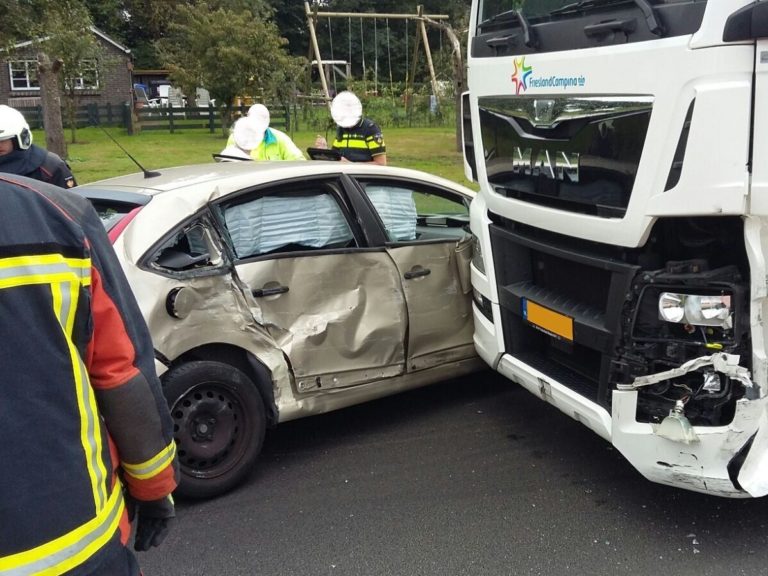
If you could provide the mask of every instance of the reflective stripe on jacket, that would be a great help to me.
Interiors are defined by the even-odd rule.
[[[353,162],[370,162],[376,156],[386,153],[386,148],[380,128],[371,119],[363,118],[357,126],[350,128],[338,128],[335,139],[332,144],[332,148],[338,150],[342,156]]]

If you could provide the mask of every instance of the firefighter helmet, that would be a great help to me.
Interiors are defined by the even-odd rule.
[[[0,105],[0,141],[15,138],[18,144],[18,148],[24,150],[29,148],[32,143],[32,134],[28,125],[22,114],[15,109],[6,105]]]

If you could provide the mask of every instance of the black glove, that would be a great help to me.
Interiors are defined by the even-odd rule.
[[[161,544],[167,535],[175,519],[175,509],[173,500],[170,495],[165,498],[153,501],[136,501],[138,518],[136,522],[136,533],[134,547],[135,551],[146,551]]]

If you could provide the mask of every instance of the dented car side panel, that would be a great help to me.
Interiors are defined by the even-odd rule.
[[[397,266],[408,309],[408,372],[417,371],[449,361],[473,357],[476,353],[473,344],[473,327],[471,303],[468,293],[462,285],[459,270],[465,267],[468,274],[469,261],[464,257],[469,238],[458,242],[452,241],[395,247],[388,248],[388,252]]]
[[[302,393],[317,389],[343,388],[398,375],[404,371],[405,354],[404,345],[407,322],[407,312],[393,263],[385,252],[364,250],[357,253],[312,255],[280,258],[237,264],[237,273],[251,291],[278,286],[287,288],[286,292],[252,299],[252,312],[257,321],[263,324],[290,361],[295,376],[297,392]]]

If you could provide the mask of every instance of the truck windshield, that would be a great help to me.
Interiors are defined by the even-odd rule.
[[[692,34],[699,29],[708,0],[475,0],[476,24],[471,41],[471,56],[476,57],[493,57],[570,50],[647,41]]]
[[[604,8],[627,2],[631,3],[635,0],[504,0],[480,0],[479,5],[479,12],[478,23],[482,23],[504,15],[512,11],[518,11],[528,19],[565,13],[574,13]],[[653,5],[663,4],[686,3],[691,0],[645,0],[644,4]]]
[[[513,10],[518,10],[527,18],[545,15],[552,11],[568,5],[574,4],[574,0],[546,0],[522,2],[519,0],[485,0],[480,2],[480,10],[478,23],[490,20],[498,16]]]

